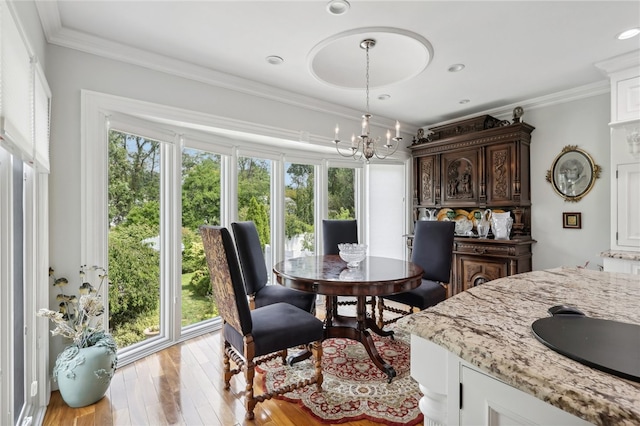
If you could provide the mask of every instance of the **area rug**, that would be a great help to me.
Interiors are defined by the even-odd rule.
[[[409,336],[396,332],[395,340],[373,334],[376,347],[380,355],[393,366],[397,374],[391,383],[387,383],[387,376],[372,363],[365,349],[359,342],[338,338],[328,339],[323,342],[323,360],[322,364],[324,379],[322,392],[317,391],[315,385],[305,387],[278,397],[298,404],[322,423],[341,423],[366,419],[388,425],[416,425],[424,419],[418,407],[419,400],[422,396],[417,383],[410,375],[410,355]],[[311,360],[302,361],[291,367],[282,365],[278,358],[261,365],[258,369],[262,373],[265,389],[269,391],[277,387],[309,378],[314,374]]]

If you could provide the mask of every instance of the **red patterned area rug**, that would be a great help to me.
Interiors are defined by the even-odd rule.
[[[396,332],[395,339],[373,335],[376,347],[380,355],[395,368],[397,375],[391,383],[387,383],[387,375],[378,369],[371,361],[364,347],[358,342],[347,339],[330,338],[323,342],[323,371],[324,379],[322,392],[318,392],[314,385],[285,394],[279,398],[298,404],[320,421],[324,423],[342,423],[357,420],[366,419],[388,425],[415,425],[423,421],[423,416],[418,407],[419,400],[422,396],[417,383],[410,375],[410,355],[409,336]],[[314,374],[311,360],[305,360],[290,367],[282,365],[279,358],[261,365],[258,369],[262,374],[265,388],[269,391],[276,387],[310,377]]]

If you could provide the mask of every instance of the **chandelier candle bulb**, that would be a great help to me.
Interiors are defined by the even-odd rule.
[[[399,121],[396,121],[395,127],[396,133],[395,137],[398,138],[400,137],[400,125]]]
[[[390,146],[391,132],[390,130],[387,130],[386,136],[387,140],[387,144],[385,145]]]
[[[335,140],[338,141],[339,141],[339,128],[338,124],[336,124],[335,131]]]

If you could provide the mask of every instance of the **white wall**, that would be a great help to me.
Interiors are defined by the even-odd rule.
[[[603,263],[598,253],[609,248],[610,234],[610,198],[609,143],[610,95],[608,93],[571,102],[525,111],[524,120],[537,128],[532,134],[531,153],[532,235],[537,242],[533,247],[533,269],[545,269],[563,265],[572,266],[581,266],[589,262],[589,269],[597,269]],[[550,169],[553,161],[565,145],[576,145],[591,155],[595,163],[603,168],[601,175],[590,192],[579,202],[565,202],[545,179],[546,171]],[[562,224],[562,212],[582,212],[582,229],[563,229]]]

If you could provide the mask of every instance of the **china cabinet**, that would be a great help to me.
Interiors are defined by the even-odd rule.
[[[472,231],[455,237],[452,277],[449,289],[450,296],[491,280],[532,270],[531,247],[534,242],[531,237],[530,160],[530,145],[533,126],[520,121],[521,111],[515,112],[513,122],[502,120],[486,115],[429,129],[431,134],[414,142],[411,147],[413,162],[413,219],[418,220],[419,212],[429,209],[437,209],[437,220],[471,221],[474,225]],[[492,232],[487,238],[478,238],[477,223],[487,209],[503,213],[508,212],[512,219],[511,231],[507,239],[496,240]]]

